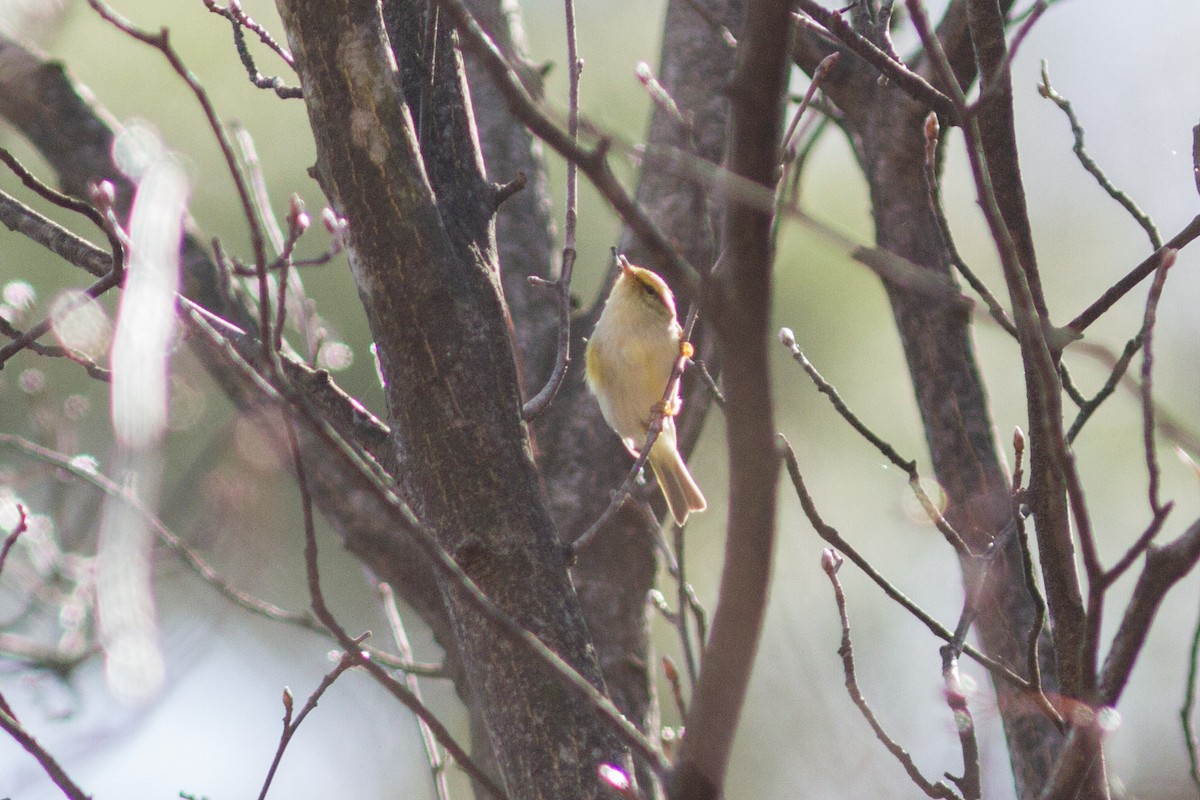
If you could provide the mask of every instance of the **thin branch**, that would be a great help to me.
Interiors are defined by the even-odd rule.
[[[1127,343],[1123,352],[1111,369],[1108,377],[1103,385],[1091,399],[1087,399],[1080,404],[1080,408],[1066,435],[1066,440],[1069,445],[1073,444],[1083,427],[1100,406],[1112,395],[1124,376],[1133,357],[1141,348],[1144,336],[1144,330],[1140,332]]]
[[[673,660],[668,656],[664,655],[661,662],[663,667],[664,674],[671,688],[674,701],[680,718],[686,718],[687,712],[687,704],[683,694],[679,672]],[[682,614],[678,614],[677,618],[682,618]]]
[[[820,61],[814,70],[804,95],[797,107],[782,139],[780,160],[783,168],[783,174],[779,182],[780,187],[786,187],[791,176],[793,188],[790,197],[794,202],[798,194],[799,176],[804,164],[804,160],[798,160],[798,152],[793,138],[804,114],[808,109],[821,85],[840,61],[841,56],[840,52],[833,52]],[[771,233],[772,247],[776,247],[780,230],[786,217],[781,211],[788,202],[790,196],[786,191],[776,190]]]
[[[703,608],[697,608],[698,604],[695,594],[686,577],[685,538],[682,526],[673,524],[676,567],[678,621],[677,628],[691,687],[694,689],[699,669],[695,655],[688,623],[689,611],[696,617],[699,623],[702,619]],[[705,643],[702,632],[699,645],[702,652]],[[685,709],[680,707],[681,719],[686,717]]]
[[[639,62],[635,68],[635,76],[646,90],[651,102],[675,122],[685,132],[685,138],[690,146],[694,146],[693,129],[691,121],[684,116],[674,99],[666,88],[653,74],[649,65],[644,62]]]
[[[1169,590],[1192,570],[1200,558],[1200,521],[1195,521],[1174,540],[1163,546],[1147,548],[1144,565],[1104,663],[1099,682],[1100,702],[1115,706],[1119,700],[1142,648],[1160,604]]]
[[[1200,125],[1195,125],[1192,130],[1193,136],[1192,156],[1193,164],[1193,174],[1196,187],[1198,192],[1200,192]]]
[[[909,68],[857,32],[845,21],[840,11],[831,11],[813,0],[797,0],[797,6],[806,14],[820,24],[854,53],[873,66],[885,77],[892,81],[907,94],[949,120],[959,119],[951,99]]]
[[[947,642],[952,640],[953,634],[908,597],[897,589],[833,527],[826,524],[819,514],[803,480],[795,454],[786,438],[780,435],[779,440],[787,470],[807,518],[819,536],[847,557],[884,591],[886,595],[910,613],[937,637]],[[1027,690],[1032,689],[1031,684],[1004,665],[985,655],[969,644],[964,644],[963,652],[999,678],[1020,689]],[[1037,705],[1051,719],[1061,723],[1061,718],[1052,706],[1039,700]]]
[[[104,277],[113,271],[114,260],[113,256],[54,221],[37,212],[7,193],[0,191],[0,222],[13,231],[20,233],[71,264],[98,278]]]
[[[42,768],[58,788],[71,800],[90,800],[90,796],[75,784],[49,752],[12,716],[9,710],[0,710],[0,727],[41,764]]]
[[[547,382],[537,394],[524,403],[521,411],[523,420],[529,421],[535,418],[549,406],[563,384],[570,362],[570,326],[571,304],[570,285],[576,254],[573,244],[564,247],[562,267],[558,280],[548,281],[537,276],[529,276],[528,280],[531,285],[544,287],[554,292],[558,309],[557,342],[555,365]],[[574,238],[573,226],[569,223],[572,243]],[[568,220],[572,219],[573,215],[569,213]]]
[[[1068,119],[1074,139],[1073,151],[1082,165],[1096,180],[1109,196],[1119,203],[1142,228],[1148,237],[1154,250],[1159,250],[1163,245],[1161,235],[1150,217],[1122,190],[1115,186],[1087,151],[1084,144],[1085,132],[1070,102],[1060,94],[1051,86],[1048,71],[1048,62],[1043,59],[1041,63],[1041,82],[1037,88],[1041,96],[1050,100],[1061,109]]]
[[[64,358],[82,366],[90,377],[101,382],[107,383],[111,381],[111,370],[99,366],[90,357],[79,351],[60,345],[45,345],[31,340],[26,347],[29,351],[46,357],[57,358]],[[0,333],[14,340],[25,337],[26,333],[16,328],[6,320],[0,317]]]
[[[1189,762],[1189,774],[1193,783],[1200,789],[1200,748],[1198,748],[1194,720],[1194,712],[1196,697],[1197,676],[1200,671],[1200,618],[1198,618],[1192,633],[1188,657],[1188,665],[1184,701],[1179,715]]]
[[[874,732],[876,737],[900,764],[914,784],[930,798],[943,798],[947,800],[963,800],[951,787],[942,782],[932,783],[922,775],[908,752],[889,736],[880,724],[857,684],[850,627],[844,592],[836,574],[843,558],[831,547],[823,551],[821,564],[831,583],[841,624],[841,642],[838,652],[842,659],[845,683],[848,694]]]
[[[321,697],[343,673],[355,665],[355,658],[348,652],[342,655],[337,665],[325,675],[319,685],[310,696],[299,713],[293,717],[293,699],[290,689],[285,687],[283,694],[284,713],[282,730],[277,748],[258,796],[258,800],[265,800],[271,784],[287,747],[300,725],[311,711],[315,709]]]
[[[54,317],[46,317],[9,343],[0,348],[0,368],[16,354],[27,348],[51,329],[54,324]],[[94,299],[121,284],[122,276],[114,270],[87,287],[81,294],[66,301],[59,310],[60,314],[69,312],[88,299]]]
[[[809,85],[795,111],[783,139],[783,163],[788,164],[795,160],[796,154],[793,139],[797,127],[800,121],[820,86],[840,60],[840,53],[835,52],[824,58],[817,66],[812,75]]]
[[[247,15],[242,8],[239,0],[231,0],[229,7],[223,7],[212,0],[203,0],[206,7],[212,12],[225,17],[234,23],[251,31],[257,35],[262,43],[274,52],[290,67],[294,69],[296,63],[291,53],[277,42],[265,28]]]
[[[18,514],[18,521],[11,532],[6,536],[0,548],[0,573],[2,573],[8,557],[11,550],[21,535],[28,531],[28,519],[26,510],[23,505],[18,503],[16,507]]]
[[[958,658],[953,654],[954,648],[947,644],[943,649],[943,676],[946,701],[954,718],[954,724],[960,740],[964,768],[962,777],[947,776],[961,790],[963,800],[979,800],[982,796],[979,746],[974,720],[967,701],[967,695],[962,686],[962,681],[958,665]]]
[[[276,42],[264,28],[249,17],[242,9],[238,0],[231,0],[230,7],[223,7],[211,0],[203,0],[206,7],[211,11],[224,17],[230,21],[236,50],[251,83],[258,88],[273,90],[281,99],[297,99],[303,97],[302,88],[287,86],[284,80],[277,76],[266,76],[260,73],[247,46],[244,29],[248,29],[255,33],[264,44],[282,58],[294,70],[294,61],[290,53]]]
[[[1064,327],[1071,334],[1082,334],[1087,328],[1144,279],[1154,273],[1167,256],[1167,251],[1179,251],[1200,236],[1200,214],[1194,218],[1174,237],[1139,264],[1107,290],[1095,301]]]
[[[915,460],[904,459],[892,446],[877,435],[850,410],[834,387],[825,380],[803,353],[795,339],[794,333],[787,327],[780,329],[779,338],[782,344],[789,349],[794,359],[805,371],[821,393],[826,395],[835,409],[853,428],[885,457],[908,475],[910,487],[930,520],[958,554],[965,556],[971,555],[971,551],[958,533],[943,516],[922,485]]]
[[[1014,517],[1017,527],[1017,534],[1022,556],[1023,575],[1026,588],[1033,601],[1035,616],[1027,634],[1026,640],[1028,681],[1039,705],[1044,709],[1053,707],[1043,690],[1040,654],[1040,642],[1047,620],[1047,607],[1045,599],[1037,583],[1028,534],[1020,508],[1014,508]],[[1063,721],[1056,711],[1052,718],[1062,731]],[[1015,501],[1014,506],[1019,505],[1019,501]]]
[[[967,282],[984,301],[991,316],[999,326],[1013,337],[1017,337],[1016,327],[999,301],[986,285],[966,263],[957,249],[940,196],[940,181],[938,177],[938,166],[937,149],[941,141],[939,135],[940,125],[936,115],[932,112],[927,116],[925,125],[926,151],[924,166],[929,206],[935,217],[942,241],[943,248],[950,262]]]
[[[1142,351],[1141,390],[1143,425],[1143,440],[1145,460],[1148,474],[1148,499],[1151,510],[1157,516],[1162,510],[1159,494],[1160,469],[1156,449],[1152,382],[1153,360],[1153,337],[1156,324],[1158,303],[1161,297],[1168,271],[1176,260],[1176,251],[1167,250],[1162,259],[1147,297],[1143,323],[1144,338]]]
[[[69,195],[64,194],[47,185],[30,172],[6,148],[0,147],[0,160],[21,180],[24,185],[49,202],[57,206],[84,216],[101,230],[108,240],[113,259],[112,267],[119,275],[124,269],[125,248],[113,223],[92,205]]]

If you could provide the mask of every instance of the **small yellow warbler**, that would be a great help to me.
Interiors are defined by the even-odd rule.
[[[662,428],[647,458],[662,491],[673,519],[682,526],[692,511],[703,511],[707,504],[678,450],[673,415],[678,412],[680,402],[677,385],[664,408],[663,399],[676,363],[685,347],[672,293],[661,277],[649,270],[631,265],[621,258],[621,270],[592,335],[586,351],[586,379],[607,423],[621,438],[627,448],[635,457],[646,439],[653,413],[663,410]]]

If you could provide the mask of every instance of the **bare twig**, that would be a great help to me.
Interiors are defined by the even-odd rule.
[[[81,200],[57,191],[40,180],[25,168],[7,149],[0,147],[0,160],[21,180],[24,185],[49,202],[60,207],[83,215],[103,232],[108,240],[113,259],[112,269],[119,273],[123,271],[125,257],[124,246],[114,223],[93,206]]]
[[[975,725],[963,687],[957,659],[950,644],[943,648],[943,676],[946,701],[954,718],[954,725],[959,737],[963,760],[963,776],[955,777],[947,774],[948,778],[956,784],[962,793],[963,800],[979,800],[982,794],[981,788],[980,755]]]
[[[669,116],[685,133],[690,145],[692,141],[692,122],[684,116],[674,99],[666,88],[653,74],[648,64],[640,61],[635,68],[635,76],[645,89],[653,104]]]
[[[1041,66],[1042,83],[1038,86],[1039,93],[1060,108],[1067,117],[1074,139],[1073,151],[1084,168],[1090,173],[1109,196],[1119,203],[1142,228],[1147,235],[1154,250],[1159,250],[1163,245],[1161,235],[1150,217],[1122,190],[1115,186],[1087,151],[1084,144],[1084,130],[1070,102],[1060,94],[1051,86],[1048,71],[1048,62],[1042,59]]]
[[[857,55],[880,71],[885,76],[913,98],[950,120],[958,119],[954,105],[949,98],[902,62],[895,59],[856,31],[845,20],[840,12],[826,9],[814,0],[797,0],[797,6],[806,14],[814,19]]]
[[[1122,380],[1133,357],[1141,348],[1145,332],[1140,332],[1127,343],[1123,352],[1111,369],[1108,377],[1103,385],[1092,398],[1086,399],[1080,405],[1080,409],[1066,435],[1067,444],[1073,444],[1083,427],[1095,412],[1113,393]]]
[[[1167,251],[1179,251],[1200,236],[1200,214],[1185,226],[1179,233],[1135,267],[1106,291],[1067,325],[1066,330],[1073,334],[1082,334],[1087,328],[1144,279],[1154,273],[1167,256]]]
[[[74,349],[59,345],[46,345],[31,340],[25,348],[31,352],[44,356],[54,358],[64,358],[82,366],[90,377],[106,383],[111,381],[111,371],[98,365],[88,356]],[[0,317],[0,333],[14,340],[25,337],[26,333],[16,328],[6,320]]]
[[[0,548],[0,573],[2,573],[8,557],[11,550],[21,535],[25,533],[28,529],[28,519],[25,507],[21,504],[17,504],[18,521],[11,532],[6,536]]]
[[[1188,755],[1189,767],[1189,774],[1196,787],[1200,790],[1200,749],[1197,744],[1194,716],[1197,676],[1200,671],[1200,617],[1193,628],[1188,658],[1187,676],[1185,686],[1184,702],[1180,710],[1180,722]]]
[[[271,784],[287,747],[302,722],[316,707],[321,697],[343,673],[355,665],[355,658],[348,652],[342,655],[337,665],[325,676],[306,702],[300,712],[293,717],[293,697],[290,690],[285,687],[282,694],[284,708],[283,727],[277,748],[258,796],[258,800],[265,800]]]
[[[826,57],[819,63],[814,71],[804,96],[794,113],[791,121],[783,138],[783,161],[788,164],[795,159],[796,155],[793,137],[801,119],[821,84],[840,61],[840,53],[835,52]]]
[[[1142,329],[1144,333],[1143,346],[1143,361],[1141,375],[1141,388],[1144,456],[1148,474],[1148,498],[1151,510],[1156,515],[1160,513],[1162,508],[1159,495],[1159,482],[1160,472],[1155,441],[1154,409],[1152,384],[1153,360],[1153,337],[1156,323],[1158,303],[1161,297],[1168,271],[1176,260],[1176,251],[1168,250],[1164,255],[1151,286],[1146,303]]]
[[[926,151],[924,166],[929,205],[936,219],[943,247],[951,263],[967,282],[985,302],[991,316],[1001,328],[1016,339],[1017,333],[1016,327],[999,301],[986,285],[965,262],[955,244],[940,196],[940,183],[938,175],[937,149],[941,140],[939,136],[940,126],[936,115],[932,112],[927,116],[925,125]]]
[[[662,663],[664,674],[672,690],[672,693],[680,718],[686,718],[687,710],[687,704],[684,697],[678,670],[673,660],[668,656],[664,655],[662,658]],[[678,617],[683,618],[681,606],[681,612]]]
[[[1147,548],[1144,565],[1106,657],[1099,681],[1099,696],[1102,703],[1115,706],[1119,700],[1162,600],[1170,589],[1193,569],[1200,557],[1200,521],[1195,521],[1173,541],[1161,546]]]
[[[212,0],[203,0],[204,4],[210,11],[225,17],[237,25],[250,30],[257,35],[262,43],[277,54],[288,66],[294,68],[295,64],[292,54],[278,43],[265,28],[247,15],[242,8],[239,0],[231,0],[229,7],[223,7]]]
[[[946,642],[952,641],[953,633],[931,616],[918,605],[894,586],[834,528],[822,519],[803,480],[795,454],[786,438],[780,435],[779,440],[787,470],[807,518],[819,536],[852,561],[890,598],[915,617],[934,635]],[[963,644],[963,652],[999,678],[1018,688],[1026,690],[1031,688],[1030,683],[1002,664],[988,657],[969,644]],[[1056,710],[1051,706],[1038,700],[1038,707],[1052,720],[1062,721]]]
[[[915,460],[904,459],[892,446],[877,435],[856,416],[843,401],[836,389],[824,379],[803,353],[795,339],[794,333],[788,328],[781,328],[779,334],[780,342],[788,348],[796,362],[804,369],[821,393],[827,396],[837,412],[864,438],[886,458],[908,475],[910,487],[930,520],[960,555],[971,555],[970,550],[961,537],[943,516],[922,485]]]
[[[12,716],[10,710],[0,710],[0,727],[41,764],[42,768],[58,788],[71,800],[90,800],[90,796],[75,784],[49,752]]]
[[[303,91],[298,87],[287,86],[283,79],[277,76],[266,76],[259,72],[254,60],[248,49],[244,30],[249,30],[256,34],[262,43],[277,54],[288,66],[294,69],[294,59],[288,51],[276,42],[266,29],[247,15],[241,7],[239,0],[231,0],[229,7],[223,7],[212,0],[202,0],[210,11],[226,18],[231,23],[233,36],[236,50],[252,84],[259,88],[272,90],[282,99],[295,99],[303,97]]]
[[[876,737],[900,764],[914,784],[929,797],[950,800],[963,800],[954,790],[943,782],[932,783],[922,775],[908,752],[890,737],[879,722],[857,683],[850,628],[844,592],[836,574],[843,560],[837,551],[827,547],[822,554],[822,567],[831,582],[841,624],[841,642],[838,652],[842,659],[846,690],[852,700],[872,729]]]
[[[21,335],[0,349],[0,368],[17,353],[27,348],[52,328],[54,323],[53,317],[47,317],[27,330]],[[59,311],[65,313],[73,309],[88,298],[95,299],[120,284],[122,276],[114,270],[92,284],[79,295],[67,301]]]
[[[691,687],[694,689],[699,668],[695,655],[688,623],[689,611],[700,621],[703,609],[697,609],[698,603],[693,590],[686,577],[685,538],[682,526],[672,525],[674,532],[674,545],[676,564],[677,597],[678,617],[677,627]],[[703,632],[698,646],[702,653],[704,645]],[[685,710],[680,706],[681,718],[685,716]]]
[[[82,269],[94,277],[101,278],[113,271],[114,260],[112,256],[76,234],[17,200],[9,194],[0,191],[0,222],[10,229],[20,233],[71,264]]]

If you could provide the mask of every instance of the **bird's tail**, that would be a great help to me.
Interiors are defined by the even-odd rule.
[[[661,435],[650,452],[649,462],[665,498],[669,510],[676,523],[682,526],[687,520],[690,513],[705,510],[707,504],[703,495],[678,451],[671,441],[665,441]]]

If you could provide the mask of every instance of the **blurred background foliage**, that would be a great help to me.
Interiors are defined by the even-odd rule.
[[[1035,90],[1045,58],[1055,87],[1076,104],[1092,155],[1170,236],[1197,213],[1189,145],[1200,111],[1199,7],[1189,0],[1057,2],[1027,38],[1013,66],[1020,146],[1048,301],[1057,322],[1067,321],[1150,251],[1145,236],[1077,165],[1065,117]],[[0,662],[0,689],[39,738],[95,797],[162,798],[184,792],[217,800],[256,793],[278,740],[282,686],[304,699],[331,665],[328,641],[235,610],[164,552],[155,565],[169,684],[157,702],[136,709],[113,705],[94,657],[67,676]],[[858,716],[843,689],[835,608],[818,560],[821,545],[785,486],[771,607],[729,783],[730,798],[920,796]],[[292,609],[306,607],[297,498],[290,480],[183,348],[176,353],[174,408],[162,517],[207,556],[233,584]],[[911,502],[903,477],[845,425],[780,347],[775,372],[778,413],[823,515],[913,598],[946,623],[957,618],[962,597],[954,555]],[[879,281],[821,234],[791,221],[784,226],[778,257],[775,323],[793,328],[802,348],[865,422],[931,473],[900,347]],[[157,52],[125,38],[82,5],[14,1],[5,10],[18,32],[31,31],[120,122],[149,125],[185,163],[192,180],[192,214],[201,231],[235,254],[248,254],[246,227],[210,131],[190,94]],[[274,785],[276,797],[337,796],[351,780],[357,797],[431,797],[414,720],[366,679],[350,673],[336,684],[293,742]],[[953,722],[943,702],[937,641],[849,566],[841,572],[849,597],[861,686],[885,725],[930,776],[961,769]],[[118,10],[146,28],[170,27],[173,42],[228,120],[243,123],[255,140],[277,214],[295,191],[318,213],[323,199],[306,172],[314,157],[303,106],[251,87],[234,51],[227,22],[207,12],[200,0],[121,0]],[[1192,792],[1178,720],[1198,579],[1193,575],[1167,599],[1120,709],[1123,721],[1108,743],[1113,771],[1138,798],[1169,798]],[[638,61],[657,66],[663,2],[612,0],[578,4],[584,114],[594,122],[635,142],[644,135],[650,105],[633,72]],[[0,429],[104,464],[110,441],[107,390],[73,364],[25,353],[0,371]],[[1111,561],[1147,524],[1139,406],[1133,393],[1120,390],[1089,424],[1075,446],[1105,556]],[[1200,282],[1195,251],[1184,250],[1168,281],[1155,338],[1158,399],[1195,434],[1200,428]],[[41,517],[48,540],[86,555],[93,544],[97,492],[8,450],[0,454],[0,483]],[[871,243],[870,198],[846,142],[831,128],[817,147],[804,174],[802,200],[808,212],[862,243]],[[376,412],[382,407],[364,319],[343,257],[302,274],[333,339],[348,344],[354,358],[334,378]],[[0,281],[6,310],[19,326],[41,318],[59,293],[86,279],[15,233],[0,232]],[[721,419],[714,414],[693,464],[712,506],[688,530],[690,576],[710,609],[715,599],[724,517]],[[1016,345],[977,309],[977,340],[999,437],[1011,459],[1010,432],[1024,423],[1024,390]],[[964,257],[998,293],[1004,286],[967,179],[958,136],[953,133],[944,186],[946,205]],[[324,530],[322,562],[327,593],[348,628],[373,629],[378,646],[391,645],[370,581]],[[585,305],[601,290],[619,223],[583,182],[575,291]],[[560,3],[530,0],[521,4],[535,60],[554,63],[547,85],[550,106],[565,110],[565,50]],[[986,677],[970,666],[989,798],[1012,797],[1011,779]],[[0,741],[0,797],[46,798],[58,795],[30,757],[5,738]],[[1161,441],[1164,496],[1177,502],[1166,536],[1200,514],[1198,477]],[[1088,340],[1118,352],[1141,322],[1143,287],[1088,331]],[[1095,392],[1107,373],[1097,360],[1068,351],[1068,362],[1086,395]],[[446,685],[428,680],[422,685],[435,708],[462,732],[465,720]],[[97,232],[36,200],[5,171],[0,187],[99,242]],[[7,131],[3,142],[40,176],[50,173],[27,145]],[[9,572],[0,586],[0,611],[7,622],[22,602]],[[414,615],[407,616],[419,660],[440,658]],[[271,2],[245,0],[245,11],[282,36]],[[301,253],[320,254],[329,240],[317,225],[303,239]],[[1132,578],[1116,587],[1106,622],[1111,633]],[[260,70],[294,80],[278,60],[256,47]],[[662,652],[678,656],[672,629],[661,623],[655,631]],[[552,184],[561,209],[564,165],[551,158]],[[663,722],[677,725],[678,715],[663,691]],[[113,319],[116,296],[101,303]],[[456,778],[456,797],[470,791]]]

